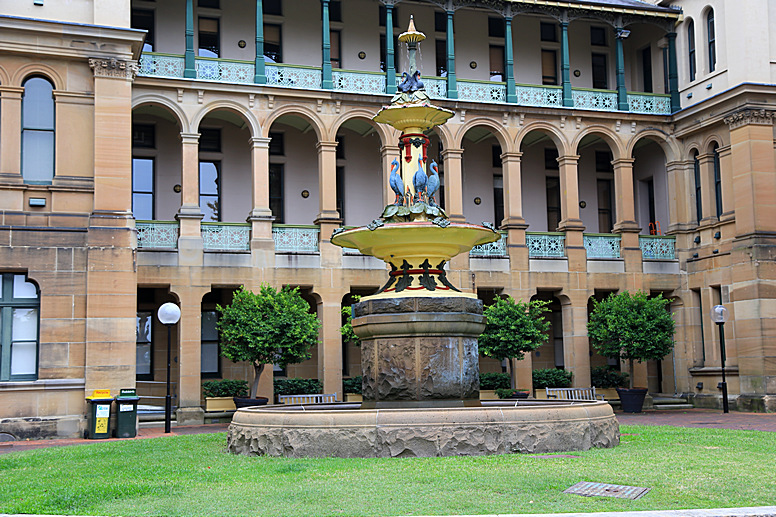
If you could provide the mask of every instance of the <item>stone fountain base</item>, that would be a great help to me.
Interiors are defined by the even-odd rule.
[[[519,406],[492,405],[475,408],[360,409],[358,404],[339,404],[323,406],[265,406],[237,410],[228,431],[228,451],[238,454],[290,457],[428,457],[517,453],[542,453],[586,450],[594,447],[610,448],[619,444],[619,427],[610,404],[603,402],[575,403],[519,401]]]

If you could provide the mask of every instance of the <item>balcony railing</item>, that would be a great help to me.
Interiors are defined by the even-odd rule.
[[[621,239],[620,235],[612,234],[583,234],[583,240],[588,259],[619,259],[621,256],[620,250]]]
[[[386,78],[385,73],[356,71],[336,69],[332,71],[333,85],[335,90],[360,93],[369,93],[384,94],[386,89]]]
[[[574,88],[572,91],[572,97],[575,108],[610,111],[617,111],[618,105],[617,92],[608,90],[596,90],[590,89]]]
[[[252,84],[254,81],[254,75],[255,67],[253,62],[221,59],[209,58],[196,58],[195,65],[198,79],[205,80],[209,80],[232,83],[247,83]]]
[[[565,257],[565,234],[560,232],[526,232],[526,244],[528,248],[529,258],[561,258]]]
[[[250,248],[250,224],[240,223],[206,223],[204,222],[200,224],[204,250],[231,251],[248,251]]]
[[[322,77],[320,68],[297,65],[281,64],[266,64],[265,70],[267,85],[295,88],[312,89],[320,89],[321,85]]]
[[[627,96],[629,108],[629,112],[667,115],[671,114],[671,102],[670,95],[666,94],[636,93],[629,92]]]
[[[319,251],[319,236],[320,230],[318,226],[286,225],[273,225],[272,231],[276,252],[295,253],[311,253]]]
[[[563,104],[563,95],[562,88],[558,86],[516,85],[517,104],[528,106],[545,107],[561,107]]]
[[[461,80],[457,80],[458,96],[460,100],[480,102],[506,102],[506,83],[500,82],[483,81]]]
[[[137,243],[139,249],[176,249],[179,233],[179,223],[176,221],[136,221]]]
[[[140,57],[140,68],[139,72],[141,75],[162,77],[183,78],[185,65],[184,56],[156,53],[144,53]]]
[[[642,254],[643,260],[672,260],[676,259],[676,240],[674,236],[657,236],[651,235],[647,236],[641,235],[639,238],[639,244]]]
[[[501,238],[495,242],[474,246],[470,252],[470,257],[482,258],[503,257],[508,257],[507,246],[507,236],[505,232],[501,232]]]

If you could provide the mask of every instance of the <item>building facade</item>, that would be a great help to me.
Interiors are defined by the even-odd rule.
[[[592,301],[618,291],[639,289],[669,297],[677,328],[675,351],[663,361],[639,365],[634,379],[652,392],[690,395],[696,405],[720,406],[721,357],[717,331],[707,315],[712,306],[723,302],[733,315],[726,327],[728,388],[739,409],[776,410],[776,333],[773,285],[776,188],[773,121],[776,0],[687,0],[667,1],[371,0],[80,0],[66,4],[30,0],[3,7],[0,17],[0,261],[3,288],[0,303],[0,432],[12,437],[77,435],[84,429],[85,398],[93,389],[134,387],[151,404],[165,393],[167,333],[154,314],[166,300],[180,304],[182,320],[173,330],[173,382],[178,423],[203,421],[201,382],[209,378],[246,378],[253,369],[218,358],[217,310],[238,286],[297,285],[324,325],[311,359],[274,375],[319,378],[325,392],[342,394],[342,378],[360,374],[359,349],[341,342],[341,309],[353,296],[372,293],[384,282],[385,264],[329,243],[336,227],[368,224],[394,196],[386,186],[390,162],[400,154],[395,130],[370,119],[391,97],[408,57],[395,41],[412,18],[425,35],[419,68],[433,102],[456,113],[448,123],[432,131],[430,152],[443,178],[442,205],[454,221],[493,222],[502,229],[502,240],[453,259],[448,276],[456,285],[489,301],[499,295],[550,300],[552,330],[548,343],[522,361],[512,363],[519,387],[530,387],[532,369],[562,367],[572,372],[575,386],[590,386],[590,368],[608,362],[591,351],[585,330]],[[501,371],[502,364],[483,359],[482,371]],[[271,396],[271,376],[263,376],[262,391]],[[748,26],[746,37],[731,37],[738,26]]]

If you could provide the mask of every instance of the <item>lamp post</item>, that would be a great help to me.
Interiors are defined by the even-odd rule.
[[[729,413],[728,396],[727,386],[725,372],[725,343],[724,324],[729,318],[729,314],[726,308],[722,305],[717,305],[712,308],[711,315],[711,320],[719,326],[720,341],[721,361],[722,382],[721,383],[723,408],[723,413]]]
[[[167,377],[166,386],[165,409],[165,433],[171,433],[171,408],[172,410],[171,396],[171,327],[179,322],[181,313],[180,308],[175,304],[171,302],[167,302],[160,307],[157,314],[159,321],[167,327],[167,338],[168,343],[167,352]]]

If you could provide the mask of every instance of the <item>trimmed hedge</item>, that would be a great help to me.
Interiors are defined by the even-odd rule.
[[[208,381],[202,383],[203,395],[208,398],[215,397],[247,397],[249,390],[248,382],[243,380],[233,380],[226,379],[222,380]]]
[[[362,376],[355,376],[347,379],[343,379],[343,393],[362,394]]]
[[[594,387],[601,388],[610,388],[627,387],[629,380],[629,374],[626,372],[621,372],[610,366],[599,366],[591,369],[591,382]]]
[[[571,386],[572,376],[571,372],[560,369],[537,369],[532,372],[533,385],[534,389],[547,388],[566,388]]]
[[[485,390],[510,389],[510,375],[507,373],[480,373],[480,390]]]
[[[316,379],[292,378],[286,379],[274,379],[274,391],[275,395],[290,395],[313,394],[317,394],[322,393],[322,383]]]

